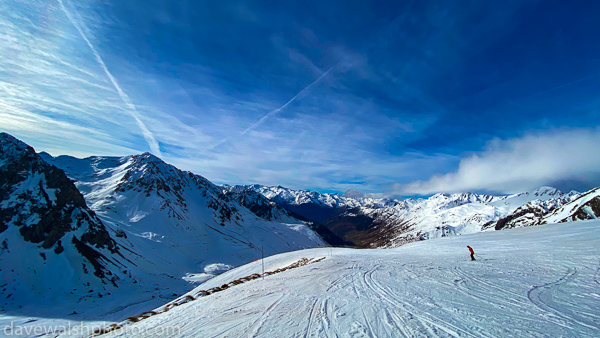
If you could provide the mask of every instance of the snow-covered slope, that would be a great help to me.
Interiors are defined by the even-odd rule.
[[[327,257],[323,261],[247,282],[195,300],[116,331],[108,336],[126,336],[133,331],[151,335],[159,330],[169,329],[169,335],[178,337],[201,336],[258,336],[281,337],[302,336],[375,337],[536,337],[559,336],[592,337],[600,335],[600,307],[598,258],[600,254],[600,220],[555,224],[443,238],[413,243],[390,250],[313,249],[283,254],[267,258],[265,263],[267,270],[282,267],[302,258]],[[197,289],[208,289],[260,271],[260,262],[255,262],[227,272],[201,285]],[[477,262],[470,261],[466,245],[475,248]]]

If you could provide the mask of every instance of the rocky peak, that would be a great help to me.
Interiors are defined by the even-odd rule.
[[[16,161],[19,157],[35,154],[35,152],[32,147],[29,146],[23,142],[13,137],[12,135],[2,132],[0,135],[0,147],[1,157],[3,162],[12,162]]]
[[[184,193],[192,191],[200,191],[203,197],[208,199],[207,206],[215,211],[215,215],[219,220],[221,224],[238,215],[235,207],[228,205],[228,198],[221,189],[203,177],[190,172],[182,171],[172,165],[168,164],[159,158],[149,153],[145,153],[122,158],[123,164],[120,170],[126,171],[115,190],[120,193],[133,191],[145,193],[146,198],[155,195],[159,197],[163,208],[171,209],[171,214],[180,219],[187,218],[188,209]]]
[[[75,245],[77,251],[89,260],[96,269],[95,274],[99,277],[104,277],[104,266],[96,260],[103,255],[95,249],[105,249],[112,253],[119,252],[116,242],[110,237],[103,224],[93,211],[87,207],[84,197],[62,170],[45,162],[31,147],[4,132],[0,137],[0,234],[11,227],[17,228],[24,241],[40,245],[44,249],[54,248],[54,253],[61,254],[65,245]]]
[[[262,195],[248,187],[240,186],[233,186],[225,188],[225,194],[228,198],[237,202],[248,209],[257,216],[267,220],[275,220],[279,216],[288,216],[288,212],[284,209],[280,208],[273,202],[272,202]]]

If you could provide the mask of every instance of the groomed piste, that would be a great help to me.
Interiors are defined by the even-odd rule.
[[[600,329],[600,220],[548,225],[443,238],[409,244],[399,248],[386,250],[312,249],[277,255],[265,259],[266,269],[271,270],[287,266],[303,258],[327,258],[321,261],[267,276],[263,279],[253,279],[173,308],[130,325],[139,332],[149,332],[159,326],[178,327],[179,336],[251,336],[402,337],[426,336],[453,337],[545,336],[599,336]],[[261,271],[261,262],[253,262],[218,276],[198,286],[190,295],[213,288]],[[467,244],[475,249],[477,261],[470,261]],[[125,336],[127,332],[116,330],[110,336]]]

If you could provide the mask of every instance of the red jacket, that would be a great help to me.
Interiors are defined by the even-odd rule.
[[[469,249],[469,250],[471,254],[474,254],[474,250],[469,246],[466,247]]]

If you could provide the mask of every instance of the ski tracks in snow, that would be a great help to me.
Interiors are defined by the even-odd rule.
[[[310,299],[308,313],[307,324],[302,337],[306,338],[309,337],[344,337],[336,326],[337,322],[333,316],[334,312],[332,309],[333,305],[329,296],[324,298],[320,298]]]
[[[481,278],[473,274],[468,273],[459,266],[454,266],[452,272],[458,277],[460,282],[455,285],[465,296],[473,298],[490,305],[498,308],[507,307],[517,307],[523,310],[527,310],[530,306],[527,297],[521,294],[511,291],[507,288],[500,287]]]
[[[253,327],[251,331],[250,336],[255,337],[257,337],[274,308],[275,308],[282,302],[286,295],[284,294],[279,297],[279,298],[269,305],[262,315],[251,325]]]
[[[371,266],[366,266],[361,269],[357,266],[353,265],[355,273],[352,277],[352,283],[351,288],[363,306],[358,309],[365,323],[354,323],[355,328],[364,327],[363,334],[369,337],[375,337],[379,336],[388,337],[402,336],[407,337],[423,336],[434,337],[452,337],[467,336],[476,337],[467,331],[416,307],[404,300],[388,287],[378,280],[377,272],[385,265],[391,262],[373,262]],[[485,335],[485,331],[480,329],[479,334]]]
[[[315,309],[317,306],[318,298],[315,298],[310,307],[309,313],[308,315],[307,326],[305,330],[303,338],[304,337],[305,338],[309,337],[314,320],[314,315]]]
[[[462,335],[476,337],[466,331],[428,313],[419,310],[415,307],[394,294],[389,288],[382,285],[377,282],[377,278],[374,278],[374,270],[364,275],[364,280],[367,287],[379,295],[379,298],[385,302],[390,304],[392,309],[402,309],[404,313],[404,317],[397,314],[392,314],[394,310],[388,312],[400,320],[401,324],[397,327],[404,336],[412,337],[422,335],[427,331],[427,336],[435,337],[448,336],[458,337]],[[412,322],[416,320],[416,324]]]
[[[596,270],[594,277],[594,281],[598,284],[600,284],[600,278],[599,280],[600,274],[600,259],[599,261],[598,268]]]
[[[390,329],[388,336],[396,335],[394,333],[400,333],[404,337],[410,337],[415,335],[406,330],[407,325],[407,321],[400,316],[399,314],[392,310],[387,309],[387,307],[383,307],[384,311],[384,317],[386,326]],[[374,300],[382,300],[395,307],[398,306],[386,295],[381,293],[371,284],[369,282],[372,278],[373,274],[379,266],[379,265],[363,273],[361,281],[364,289],[372,291],[375,296]],[[375,317],[377,318],[382,317],[380,315]],[[373,305],[377,307],[377,304]]]
[[[577,331],[580,334],[586,335],[594,332],[597,334],[600,329],[600,325],[591,321],[590,319],[584,318],[585,313],[590,316],[597,317],[585,312],[580,309],[576,311],[569,310],[557,295],[561,288],[565,286],[577,278],[578,272],[577,268],[568,268],[566,274],[557,280],[549,283],[538,286],[533,286],[529,291],[527,296],[531,302],[545,313],[544,317],[548,320],[569,330]]]

